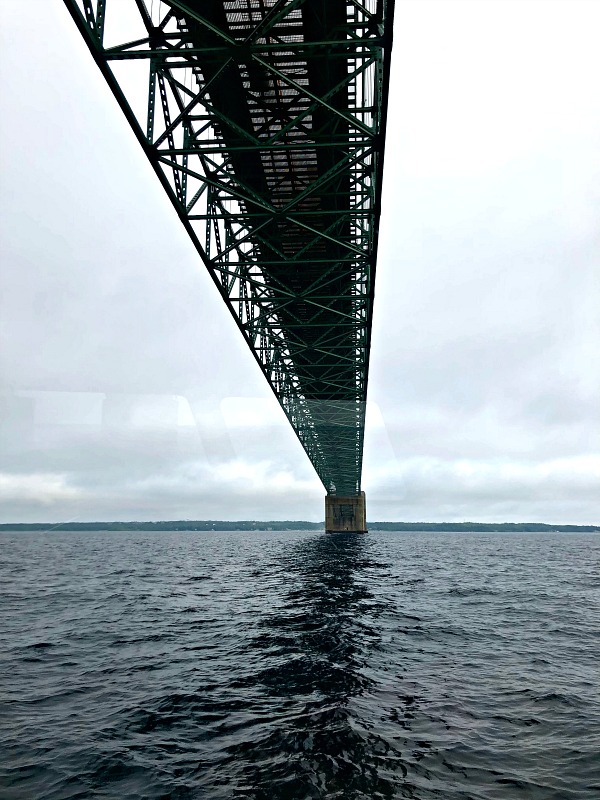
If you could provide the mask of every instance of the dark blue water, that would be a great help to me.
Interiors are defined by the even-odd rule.
[[[381,533],[331,536],[312,533],[57,533],[0,534],[0,676],[1,682],[0,797],[8,799],[141,798],[398,798],[579,800],[600,797],[600,537],[594,535]]]

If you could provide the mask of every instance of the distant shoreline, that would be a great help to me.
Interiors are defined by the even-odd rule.
[[[30,531],[124,531],[166,532],[171,531],[293,531],[324,530],[324,522],[317,523],[304,521],[254,521],[250,520],[236,521],[212,520],[181,520],[177,521],[138,521],[39,523],[0,523],[0,532],[5,531],[25,532]],[[371,522],[367,524],[370,531],[407,532],[572,532],[600,532],[600,525],[557,525],[542,523],[477,523],[471,522],[451,523],[401,522]]]

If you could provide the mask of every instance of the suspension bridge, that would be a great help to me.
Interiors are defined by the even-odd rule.
[[[366,503],[361,481],[367,387],[380,210],[394,5],[390,0],[63,0],[232,315],[325,488],[326,531],[366,531]]]

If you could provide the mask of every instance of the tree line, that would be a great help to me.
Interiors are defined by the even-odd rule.
[[[212,520],[181,520],[177,521],[132,521],[41,523],[8,523],[0,524],[0,531],[145,531],[149,532],[156,531],[306,531],[324,529],[324,522],[297,521],[293,520],[261,521],[244,520],[236,521]],[[402,522],[368,522],[369,531],[416,532],[551,532],[600,532],[600,525],[557,525],[542,523],[492,523],[458,522],[448,523]]]

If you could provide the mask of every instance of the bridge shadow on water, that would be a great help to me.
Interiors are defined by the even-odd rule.
[[[237,682],[236,688],[261,702],[269,711],[256,741],[245,741],[229,748],[230,785],[236,785],[235,796],[262,800],[308,798],[369,798],[414,797],[407,785],[401,787],[407,772],[391,739],[380,735],[368,710],[371,693],[377,682],[377,672],[371,665],[373,653],[381,647],[376,621],[386,604],[376,599],[368,587],[367,575],[387,567],[368,558],[365,540],[360,534],[338,534],[311,538],[296,545],[289,555],[290,587],[283,604],[264,619],[250,645],[263,668]]]

